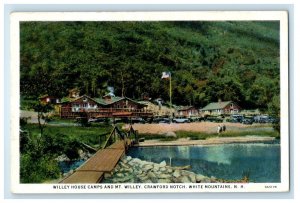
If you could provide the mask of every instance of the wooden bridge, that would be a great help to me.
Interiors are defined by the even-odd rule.
[[[103,148],[99,150],[89,159],[77,169],[76,169],[74,173],[62,180],[60,183],[97,183],[101,182],[103,178],[105,173],[110,173],[114,168],[117,164],[120,159],[125,153],[128,148],[135,142],[138,142],[138,135],[136,130],[135,132],[131,125],[129,132],[125,133],[122,132],[115,126],[108,138],[104,144]]]

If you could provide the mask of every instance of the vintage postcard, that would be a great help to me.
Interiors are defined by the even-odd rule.
[[[73,12],[51,13],[35,12],[11,14],[10,34],[11,54],[11,149],[11,192],[16,193],[109,193],[214,192],[289,192],[288,49],[288,13],[284,11],[211,12]]]

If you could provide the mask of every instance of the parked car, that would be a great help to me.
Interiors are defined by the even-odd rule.
[[[133,123],[140,123],[144,124],[147,122],[142,118],[132,118],[131,121]]]
[[[242,123],[245,124],[252,125],[254,120],[253,117],[247,117],[243,118],[243,119]]]
[[[215,122],[219,123],[223,122],[224,118],[220,116],[208,116],[203,119],[206,121]]]
[[[235,114],[231,116],[231,120],[232,118],[233,120],[238,122],[241,123],[243,122],[244,118],[244,116],[239,114]]]
[[[268,123],[269,121],[269,116],[267,115],[258,115],[254,117],[254,122],[259,123]]]
[[[159,117],[155,117],[154,119],[153,117],[152,123],[170,123],[170,119],[169,118]]]
[[[88,121],[90,123],[103,122],[108,121],[104,118],[99,118],[91,117],[93,118],[89,118]]]
[[[279,122],[279,118],[271,117],[269,117],[268,122],[271,123],[278,123]]]
[[[190,120],[188,118],[180,117],[176,117],[178,118],[173,118],[173,122],[176,123],[190,123]]]

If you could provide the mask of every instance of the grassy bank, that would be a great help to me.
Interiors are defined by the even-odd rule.
[[[111,131],[112,127],[107,125],[99,125],[90,127],[72,126],[53,126],[49,125],[45,127],[42,135],[40,134],[40,130],[37,124],[26,124],[21,126],[20,141],[20,150],[21,154],[20,159],[20,179],[21,183],[40,183],[58,178],[62,175],[56,158],[61,155],[66,155],[69,159],[74,160],[80,158],[79,150],[83,150],[82,143],[87,144],[95,148],[99,148],[101,144],[105,142],[107,133]]]
[[[45,128],[44,133],[46,135],[52,135],[63,136],[66,138],[64,139],[73,140],[77,140],[86,144],[90,145],[94,147],[98,147],[100,143],[100,136],[103,140],[105,139],[103,134],[110,132],[112,130],[112,126],[102,125],[88,127],[74,126],[50,126],[50,125]],[[40,131],[37,124],[27,124],[25,128],[24,129],[30,132],[30,136],[34,139],[35,137],[39,136],[40,132]]]
[[[166,137],[165,135],[161,134],[140,134],[140,137],[144,137],[147,140],[158,139],[162,141],[169,141],[176,140],[180,138],[189,138],[192,140],[204,140],[208,138],[217,137],[232,137],[253,136],[260,136],[264,137],[268,136],[271,137],[275,137],[276,139],[280,139],[280,134],[276,131],[269,131],[257,129],[256,130],[249,128],[249,129],[242,131],[227,131],[219,134],[215,133],[196,132],[182,131],[176,131],[176,137]]]

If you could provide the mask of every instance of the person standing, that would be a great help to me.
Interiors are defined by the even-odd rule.
[[[217,128],[217,133],[220,134],[221,130],[221,126],[219,124]]]
[[[223,125],[222,127],[222,131],[226,132],[224,131],[226,131],[226,127],[224,123]]]

